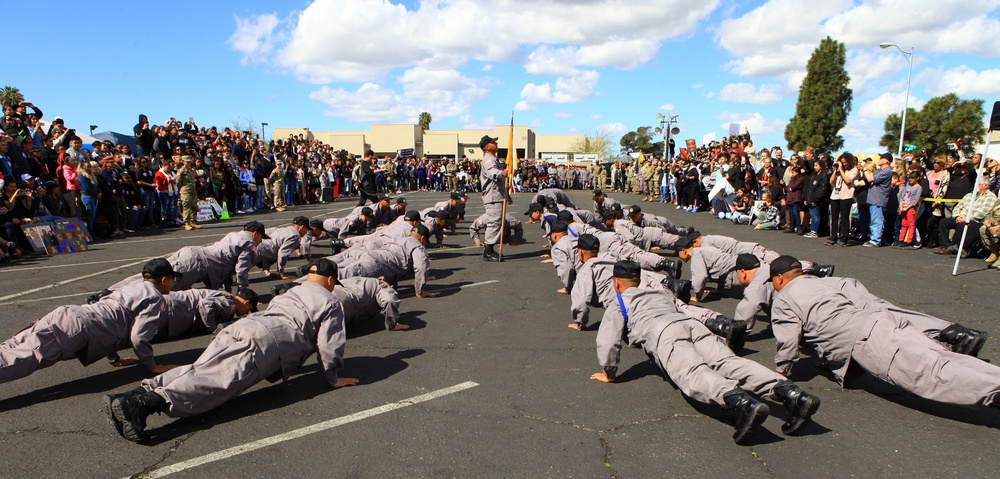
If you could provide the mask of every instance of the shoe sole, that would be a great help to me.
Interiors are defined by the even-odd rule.
[[[786,424],[781,426],[783,433],[787,435],[793,435],[803,427],[808,424],[811,418],[817,411],[821,402],[819,397],[815,396],[806,396],[806,403],[803,405],[799,419],[790,425]]]
[[[127,440],[140,444],[147,444],[149,441],[149,437],[142,432],[135,430],[125,419],[126,415],[121,406],[120,398],[114,398],[110,404],[113,416],[121,423],[121,436]]]
[[[102,399],[107,418],[109,422],[118,434],[124,438],[124,435],[122,423],[118,417],[116,417],[112,404],[116,397],[115,395],[104,395]]]
[[[749,440],[753,436],[756,429],[760,424],[764,422],[770,413],[769,408],[765,403],[759,402],[754,407],[748,424],[747,424],[742,431],[738,426],[733,436],[735,443],[739,445],[746,445]]]

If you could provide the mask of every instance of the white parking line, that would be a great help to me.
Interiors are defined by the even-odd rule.
[[[76,297],[85,297],[94,294],[98,293],[100,291],[90,291],[92,292],[87,292],[72,294],[56,296],[49,296],[42,298],[31,299],[23,300],[17,300],[8,302],[4,302],[0,303],[0,305],[9,304],[27,303],[34,302],[44,301]]]
[[[431,392],[345,416],[266,438],[244,444],[150,471],[142,477],[151,479],[161,477],[241,454],[302,437],[406,407],[435,399],[475,387],[477,383],[469,381]]]
[[[3,269],[4,273],[9,273],[23,271],[32,271],[40,269],[60,268],[73,267],[87,265],[133,261],[140,260],[146,258],[125,258],[123,259],[113,259],[101,261],[78,263],[73,263],[60,265],[40,266],[34,266],[27,268]]]
[[[58,287],[67,284],[101,275],[110,272],[130,267],[144,263],[153,257],[151,257],[105,270],[81,276],[60,281],[56,283],[39,287],[5,296],[0,297],[0,303],[12,299],[38,292]]]

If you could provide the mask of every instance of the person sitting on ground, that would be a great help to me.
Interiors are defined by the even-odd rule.
[[[979,237],[974,233],[978,231],[987,215],[997,204],[998,200],[997,196],[988,190],[989,178],[982,178],[977,183],[976,199],[973,205],[972,200],[973,193],[967,193],[953,210],[954,217],[942,219],[938,227],[938,241],[942,246],[933,251],[937,254],[956,254],[958,250],[958,244],[962,237],[961,229],[967,226],[974,232],[966,236],[966,242],[963,246],[963,256],[967,256],[971,250],[978,245]],[[972,206],[971,215],[966,217],[969,213],[970,204]],[[953,236],[949,237],[951,232],[955,232]]]

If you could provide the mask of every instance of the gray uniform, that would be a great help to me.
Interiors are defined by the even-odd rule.
[[[334,383],[342,366],[345,342],[344,318],[341,306],[334,295],[315,283],[308,282],[273,299],[267,310],[251,314],[220,331],[193,365],[181,366],[141,383],[144,388],[163,397],[170,404],[166,414],[172,417],[186,417],[209,411],[230,400],[264,379],[274,382],[298,370],[313,353],[318,353],[318,360],[329,383]]]
[[[243,231],[230,233],[215,243],[207,247],[191,246],[182,248],[166,258],[176,272],[183,275],[174,282],[173,291],[190,289],[195,283],[202,282],[210,289],[218,289],[224,286],[228,288],[235,272],[237,284],[240,290],[249,286],[249,273],[255,263],[256,245],[249,232]],[[112,292],[132,284],[137,284],[143,281],[141,274],[135,274],[107,288]]]
[[[409,236],[413,227],[411,223],[407,222],[404,217],[399,217],[388,225],[383,225],[370,234],[346,238],[344,241],[346,246],[351,247],[360,244],[370,239],[377,238],[404,237]]]
[[[276,264],[276,272],[280,274],[284,273],[286,265],[292,254],[299,250],[303,240],[303,236],[292,226],[270,229],[266,231],[270,238],[264,240],[258,246],[254,263],[264,269],[269,269],[271,266]]]
[[[558,188],[546,188],[538,192],[532,200],[533,203],[537,203],[539,198],[551,199],[555,201],[557,204],[576,209],[576,205],[572,202],[563,190]]]
[[[338,264],[338,279],[360,276],[365,277],[377,277],[387,275],[393,275],[400,276],[412,271],[414,275],[414,287],[417,294],[422,293],[429,267],[429,259],[423,246],[416,238],[409,236],[404,238],[387,238],[382,240],[380,249],[369,251],[360,250],[356,252],[349,251],[328,258]]]
[[[604,212],[610,210],[614,204],[619,203],[612,198],[605,196],[602,202],[594,201],[594,212],[599,216],[603,215]]]
[[[207,332],[214,332],[218,323],[228,321],[235,317],[237,300],[233,294],[221,291],[205,289],[193,289],[191,290],[172,292],[164,297],[164,304],[159,320],[159,329],[156,335],[156,339],[167,339],[182,336],[194,331],[203,330]]]
[[[435,204],[432,209],[437,211],[437,218],[446,217],[449,222],[449,226],[451,234],[455,234],[455,226],[459,218],[459,209],[460,201],[458,201],[456,206],[451,206],[451,200],[446,200]]]
[[[484,239],[486,244],[495,244],[499,243],[502,222],[503,202],[508,196],[505,178],[502,174],[503,170],[500,160],[491,154],[485,153],[481,163],[480,182],[482,186],[482,196],[485,210],[488,220]]]
[[[623,219],[614,221],[615,232],[630,242],[642,249],[648,251],[651,247],[656,246],[662,248],[673,249],[680,238],[680,236],[666,232],[662,229],[657,227],[641,226],[628,219]]]
[[[549,251],[558,276],[564,288],[568,291],[572,290],[576,272],[579,266],[579,258],[577,254],[577,237],[567,234],[554,243]]]
[[[385,328],[389,330],[395,327],[398,322],[400,298],[395,290],[379,279],[363,277],[353,277],[338,280],[338,284],[333,292],[343,307],[344,320],[347,327],[370,319],[380,314],[384,317]]]
[[[704,288],[709,280],[716,280],[720,289],[729,289],[740,284],[735,282],[736,255],[730,254],[711,247],[702,246],[698,248],[693,248],[690,259],[692,290],[693,294],[699,294]]]
[[[601,217],[593,212],[585,210],[579,210],[572,207],[565,207],[564,210],[570,211],[573,215],[575,222],[589,225],[601,231],[608,231]]]
[[[620,305],[607,309],[600,326],[597,339],[598,361],[610,378],[616,375],[623,335],[630,346],[641,348],[652,357],[686,396],[703,403],[724,405],[723,394],[739,387],[759,395],[769,394],[784,377],[753,361],[735,355],[727,346],[724,339],[714,334],[703,324],[677,309],[675,297],[666,290],[630,288],[620,295]]]
[[[804,343],[814,346],[820,358],[826,361],[842,384],[851,359],[872,375],[921,397],[941,402],[971,407],[993,405],[1000,390],[1000,368],[970,356],[952,352],[933,340],[905,320],[873,305],[859,307],[843,292],[822,279],[803,275],[792,279],[774,298],[772,309],[772,327],[777,344],[775,363],[779,370],[788,373],[798,358],[800,345]]]
[[[84,366],[111,355],[131,344],[140,363],[151,370],[156,365],[151,344],[159,326],[163,297],[152,283],[144,281],[140,284],[123,287],[93,304],[60,306],[0,345],[0,384],[30,375],[36,370],[50,366],[59,361],[77,358]]]
[[[579,268],[576,275],[576,283],[571,294],[571,316],[573,321],[583,329],[588,325],[590,306],[601,307],[606,311],[617,307],[615,292],[613,288],[613,267],[618,260],[610,254],[602,253],[582,264]],[[708,309],[686,304],[674,297],[678,309],[689,317],[696,319],[703,323],[709,320],[717,318],[720,314]],[[667,277],[657,273],[646,271],[642,271],[640,287],[644,289],[655,289],[664,287],[663,282]]]
[[[523,242],[523,224],[513,216],[509,214],[505,216],[504,228],[505,228],[503,237],[506,243],[514,244]],[[482,242],[482,233],[487,227],[489,218],[485,213],[472,222],[469,228],[469,232],[473,243]]]
[[[645,227],[648,226],[657,227],[663,229],[665,232],[678,235],[686,235],[688,230],[673,223],[668,219],[664,217],[647,213],[643,213],[643,219],[640,225]]]
[[[746,321],[748,331],[752,330],[756,320],[757,312],[762,308],[769,312],[772,304],[775,291],[771,282],[766,282],[770,277],[770,264],[762,262],[749,283],[743,290],[743,296],[736,308],[733,319],[738,320]]]
[[[372,227],[376,227],[382,225],[387,225],[396,219],[397,215],[394,206],[390,204],[390,205],[384,208],[381,207],[381,202],[372,205],[373,214],[371,221]]]

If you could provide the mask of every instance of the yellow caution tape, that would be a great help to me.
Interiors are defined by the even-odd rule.
[[[922,200],[926,202],[945,203],[957,203],[961,201],[961,199],[953,199],[933,198],[925,198]]]

